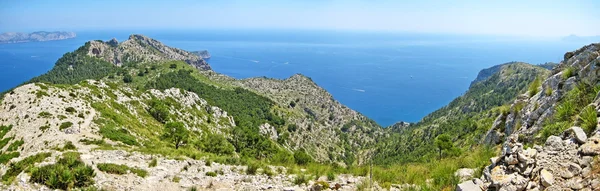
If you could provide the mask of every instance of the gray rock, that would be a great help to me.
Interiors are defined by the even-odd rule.
[[[551,151],[557,151],[561,150],[564,146],[564,142],[563,141],[560,137],[556,136],[551,136],[546,140],[545,147],[545,148]]]
[[[472,181],[465,181],[465,182],[458,184],[456,188],[456,191],[482,191],[482,189],[476,184]]]
[[[592,137],[588,139],[585,144],[583,144],[580,148],[580,152],[585,155],[599,155],[600,153],[600,138],[596,137]]]
[[[549,187],[553,185],[554,183],[554,176],[549,172],[545,169],[542,169],[540,173],[540,178],[543,186],[544,185],[545,187]]]
[[[585,132],[579,127],[575,126],[565,130],[568,132],[573,133],[575,140],[580,144],[584,144],[586,142],[587,138],[587,136]]]
[[[462,169],[458,169],[454,174],[455,176],[459,178],[460,182],[463,182],[469,180],[473,178],[473,175],[475,171],[474,169],[464,168],[460,168]]]

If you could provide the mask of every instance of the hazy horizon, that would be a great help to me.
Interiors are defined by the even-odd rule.
[[[537,1],[522,2],[516,1],[490,2],[468,1],[446,2],[427,1],[417,2],[399,2],[387,0],[369,1],[339,1],[335,0],[321,1],[284,1],[264,0],[248,2],[244,1],[220,1],[216,2],[192,1],[163,2],[154,0],[121,2],[112,0],[93,2],[71,1],[52,2],[37,0],[31,1],[0,1],[0,32],[28,32],[42,30],[114,30],[135,29],[190,30],[210,29],[233,30],[245,29],[260,30],[316,30],[339,31],[360,31],[398,33],[425,33],[467,35],[489,35],[535,37],[560,37],[572,35],[583,36],[593,36],[600,35],[600,26],[589,23],[600,23],[599,1],[559,1],[555,2]]]

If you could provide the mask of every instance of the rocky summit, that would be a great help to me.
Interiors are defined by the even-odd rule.
[[[416,123],[399,122],[385,129],[367,117],[342,104],[309,77],[299,74],[283,79],[261,77],[237,79],[212,71],[205,59],[211,58],[208,51],[191,52],[166,46],[158,41],[142,35],[131,35],[128,40],[90,41],[59,59],[52,70],[4,93],[0,102],[0,189],[7,190],[425,190],[600,190],[600,133],[598,128],[600,44],[592,44],[564,55],[564,60],[558,64],[534,65],[521,62],[510,62],[482,70],[463,95]]]

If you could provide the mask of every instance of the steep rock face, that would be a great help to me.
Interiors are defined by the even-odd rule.
[[[47,41],[58,40],[62,40],[66,39],[75,38],[76,34],[73,32],[53,32],[37,31],[39,32],[28,33],[30,34],[24,33],[18,33],[12,32],[4,33],[0,34],[0,43],[10,43],[31,42]]]
[[[484,169],[483,182],[475,180],[483,189],[502,190],[596,190],[600,189],[598,161],[594,161],[594,157],[600,154],[600,132],[597,124],[600,99],[596,87],[599,81],[600,44],[591,44],[575,51],[566,53],[563,60],[541,84],[533,94],[530,90],[528,95],[520,95],[511,106],[510,112],[500,114],[492,127],[488,132],[488,138],[504,134],[506,138],[500,138],[496,141],[504,141],[502,152],[500,156],[492,158],[489,166]],[[525,145],[531,145],[526,150]]]
[[[184,61],[189,64],[200,70],[209,70],[211,69],[207,62],[199,55],[176,48],[169,47],[154,39],[152,39],[142,35],[131,35],[128,40],[119,43],[114,39],[108,42],[96,41],[90,41],[87,49],[88,55],[101,58],[107,61],[120,66],[121,65],[127,63],[133,63],[148,62],[170,60],[179,60]]]
[[[297,132],[290,134],[290,146],[296,149],[300,148],[311,151],[314,151],[313,156],[317,161],[338,161],[340,157],[345,157],[363,149],[368,148],[374,144],[376,140],[382,133],[382,128],[365,116],[345,106],[334,99],[327,91],[320,87],[309,78],[299,74],[297,74],[287,79],[283,80],[264,78],[251,78],[235,82],[244,87],[253,90],[274,100],[280,107],[286,109],[278,111],[283,115],[285,115],[289,122],[298,126]]]

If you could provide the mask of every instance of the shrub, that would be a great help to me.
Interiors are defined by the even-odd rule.
[[[211,172],[206,172],[205,175],[207,176],[216,177],[217,175],[217,173],[210,171]]]
[[[129,171],[141,177],[146,177],[148,172],[142,169],[129,167],[125,165],[121,165],[110,163],[99,163],[98,165],[97,163],[97,168],[101,171],[112,174],[116,174],[121,175],[129,173],[127,172]]]
[[[123,77],[123,82],[125,83],[129,83],[133,82],[133,77],[129,74],[125,74]]]
[[[209,134],[203,137],[203,139],[199,140],[196,144],[197,149],[201,150],[205,152],[213,153],[219,155],[229,155],[234,153],[235,149],[233,145],[229,142],[227,140],[224,136],[216,134]]]
[[[336,176],[334,172],[330,171],[327,173],[327,180],[330,181],[334,181],[336,178]]]
[[[82,187],[86,187],[92,185],[94,182],[95,172],[91,166],[87,166],[80,160],[79,153],[73,152],[69,152],[67,153],[63,153],[63,157],[55,164],[45,166],[37,168],[33,168],[31,171],[31,177],[30,181],[33,182],[43,184],[53,189],[71,190],[71,188]]]
[[[75,145],[70,141],[67,141],[63,147],[63,150],[75,150],[77,149]]]
[[[162,123],[166,123],[168,121],[170,113],[167,105],[161,101],[157,100],[152,100],[149,105],[150,105],[150,107],[148,111],[156,120]]]
[[[179,183],[181,179],[180,177],[176,176],[174,176],[172,180],[172,182],[174,182]]]
[[[64,122],[59,126],[59,130],[64,130],[62,129],[70,128],[73,124],[74,123],[67,121],[69,122]]]
[[[157,165],[157,159],[155,158],[153,158],[149,164],[149,167],[156,167]]]
[[[177,64],[170,64],[170,68],[173,69],[177,68]]]
[[[295,176],[293,182],[295,185],[299,185],[308,183],[308,182],[310,179],[311,178],[307,175],[300,174]]]
[[[43,132],[44,132],[51,127],[49,125],[45,125],[38,128]]]
[[[44,118],[48,118],[53,117],[51,116],[53,115],[48,112],[43,111],[45,112],[41,112],[37,115],[40,117]]]
[[[68,107],[64,110],[67,112],[70,113],[74,113],[77,111],[72,107]]]
[[[309,163],[310,162],[312,162],[312,158],[303,150],[299,150],[299,151],[294,152],[294,159],[296,163],[297,164],[301,165],[305,165]]]
[[[255,175],[259,167],[260,167],[258,163],[251,163],[247,166],[246,173],[246,174],[251,175]]]

